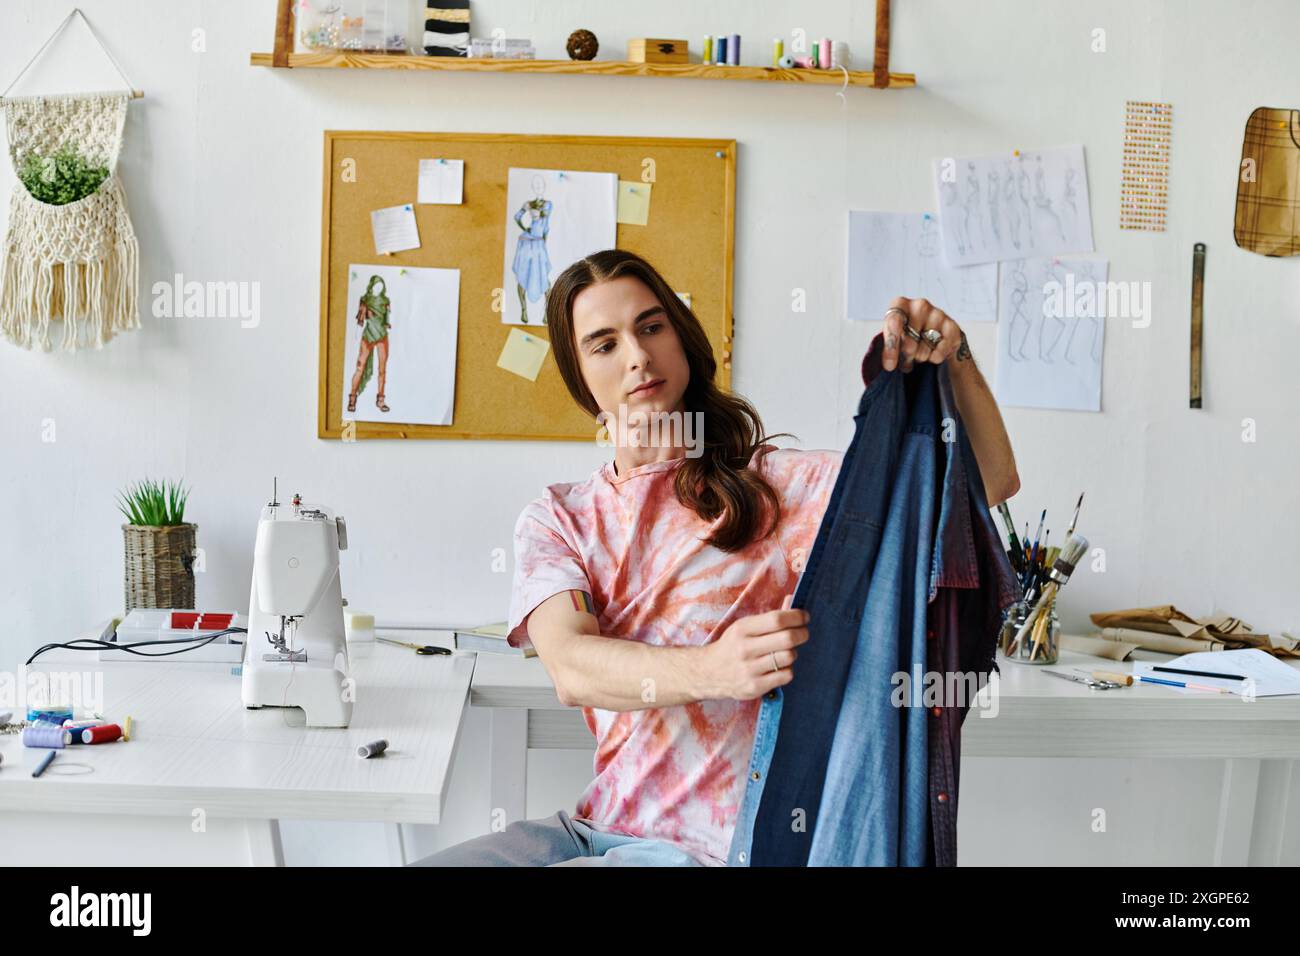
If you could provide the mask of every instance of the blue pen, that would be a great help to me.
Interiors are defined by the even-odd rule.
[[[57,750],[50,750],[46,756],[32,773],[32,778],[40,777],[53,760],[57,755]]]

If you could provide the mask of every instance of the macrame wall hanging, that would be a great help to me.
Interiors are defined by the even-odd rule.
[[[0,254],[0,334],[20,347],[52,349],[51,328],[62,325],[59,347],[70,350],[90,346],[100,348],[118,332],[140,327],[137,298],[139,251],[122,184],[115,171],[129,99],[138,96],[128,80],[126,91],[3,98],[10,155],[18,181],[13,188],[6,234]],[[10,90],[75,16],[79,15],[123,79],[127,79],[79,10],[74,9],[12,82]]]

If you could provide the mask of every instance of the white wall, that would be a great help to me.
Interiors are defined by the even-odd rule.
[[[510,577],[490,568],[522,505],[549,483],[584,477],[607,456],[593,445],[510,442],[327,442],[315,438],[322,132],[324,128],[733,137],[739,142],[734,385],[761,409],[770,431],[795,431],[805,447],[844,447],[851,435],[859,360],[876,328],[843,321],[845,209],[932,210],[929,166],[934,156],[1084,143],[1098,252],[1110,258],[1110,279],[1151,282],[1155,305],[1149,329],[1108,322],[1102,414],[1006,409],[1023,485],[1011,507],[1022,523],[1046,506],[1055,530],[1086,488],[1080,529],[1106,552],[1106,573],[1081,573],[1062,600],[1066,629],[1085,630],[1088,611],[1170,601],[1195,614],[1221,606],[1263,630],[1300,629],[1288,542],[1300,537],[1294,478],[1300,458],[1294,368],[1300,349],[1300,260],[1271,260],[1237,250],[1231,238],[1236,172],[1245,120],[1255,106],[1300,106],[1295,50],[1300,11],[1293,2],[920,0],[894,3],[893,66],[918,75],[917,90],[886,91],[647,79],[251,69],[247,54],[271,49],[271,0],[82,0],[81,6],[145,98],[131,104],[121,168],[141,246],[142,330],[122,335],[101,352],[35,354],[0,342],[0,512],[7,544],[0,550],[3,660],[120,610],[122,545],[113,492],[143,475],[185,477],[208,564],[197,585],[201,607],[241,607],[247,600],[254,522],[272,482],[329,503],[348,518],[352,542],[341,569],[348,599],[390,621],[469,622],[504,617]],[[855,68],[867,67],[875,6],[869,2],[535,2],[475,3],[473,32],[533,36],[543,57],[558,56],[570,29],[589,26],[613,56],[630,36],[742,33],[746,61],[765,63],[771,38],[794,29],[849,39]],[[1117,229],[1124,100],[1174,103],[1169,230],[1155,235]],[[188,280],[261,282],[261,325],[245,330],[236,319],[153,319],[150,286],[179,272]],[[6,83],[71,7],[62,1],[6,0],[0,7],[0,58]],[[75,30],[14,93],[120,86]],[[1193,242],[1206,241],[1205,410],[1186,409],[1190,261]],[[969,326],[971,347],[991,379],[995,329]],[[462,748],[463,775],[479,781],[482,738]],[[791,313],[792,289],[807,289],[808,313]],[[1093,28],[1106,29],[1107,52],[1090,52]],[[468,802],[463,836],[482,831]],[[1256,421],[1257,442],[1241,441],[1244,418]],[[190,49],[196,28],[206,30],[206,53]],[[57,441],[41,441],[51,418]],[[0,192],[14,182],[5,163]]]

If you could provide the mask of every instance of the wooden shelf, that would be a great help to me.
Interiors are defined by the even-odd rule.
[[[469,59],[399,54],[324,52],[322,53],[288,53],[288,68],[398,69],[403,70],[531,73],[631,76],[795,83],[836,86],[845,86],[845,71],[702,64],[666,64],[607,61]],[[867,71],[847,71],[847,85],[876,88],[875,73]],[[890,72],[885,86],[889,88],[915,87],[914,74]],[[249,58],[252,66],[273,67],[273,53],[252,53]]]

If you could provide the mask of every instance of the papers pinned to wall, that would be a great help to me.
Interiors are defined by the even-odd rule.
[[[1106,316],[1112,296],[1108,290],[1106,261],[1080,258],[1032,258],[1005,262],[1000,265],[997,369],[995,379],[995,394],[999,404],[1043,408],[1099,411]]]
[[[1092,252],[1094,248],[1084,150],[1081,145],[976,157],[945,157],[935,161],[935,181],[939,204],[945,262],[952,267],[1004,260]]]
[[[652,184],[636,181],[626,181],[620,180],[617,215],[617,223],[647,226],[651,198]]]
[[[595,252],[617,247],[618,174],[595,172],[513,167],[508,169],[503,272],[504,304],[501,321],[506,324],[544,325],[546,300],[555,277],[575,261]]]
[[[464,160],[435,158],[419,160],[418,191],[418,204],[462,204],[463,198]]]
[[[529,380],[535,382],[549,349],[549,342],[542,337],[530,334],[518,328],[512,328],[497,363],[497,366]]]
[[[943,262],[938,218],[928,213],[890,213],[849,210],[849,225],[846,302],[849,320],[880,322],[894,297],[924,298],[961,324],[965,322],[991,322],[997,319],[997,265],[989,264],[953,268]]]
[[[371,211],[371,222],[376,254],[385,254],[419,248],[420,242],[413,207],[408,204]]]

